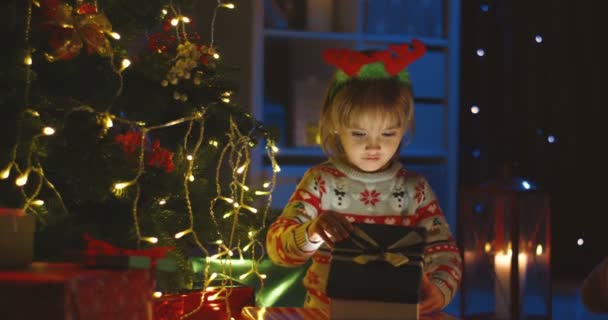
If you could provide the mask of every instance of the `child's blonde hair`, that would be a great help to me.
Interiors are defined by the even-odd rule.
[[[360,120],[368,116],[379,116],[383,119],[395,118],[405,133],[414,134],[414,103],[411,87],[393,77],[381,79],[352,79],[347,82],[336,91],[328,89],[326,93],[319,121],[320,141],[322,149],[330,159],[344,160],[345,155],[338,134],[340,129],[352,127],[359,124]],[[396,152],[392,159],[398,158],[400,152]],[[330,82],[330,89],[334,80]]]

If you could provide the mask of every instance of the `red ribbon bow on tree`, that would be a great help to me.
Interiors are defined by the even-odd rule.
[[[41,8],[42,21],[41,26],[50,31],[49,45],[52,51],[44,54],[49,62],[72,59],[78,55],[85,44],[89,54],[96,53],[101,56],[106,57],[112,55],[112,49],[109,41],[105,36],[111,33],[112,27],[108,19],[103,13],[99,13],[95,5],[88,3],[84,3],[80,5],[74,10],[69,4],[61,2],[57,0],[42,0],[34,3]]]

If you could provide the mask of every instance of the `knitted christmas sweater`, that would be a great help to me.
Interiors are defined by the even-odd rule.
[[[308,293],[304,306],[328,309],[330,300],[325,293],[331,258],[330,249],[322,242],[311,242],[308,238],[307,229],[312,219],[325,212],[331,211],[343,214],[350,222],[413,226],[421,226],[426,228],[424,270],[431,282],[435,284],[444,295],[446,305],[451,301],[459,285],[462,272],[461,258],[449,227],[432,190],[426,179],[421,175],[407,171],[396,161],[387,169],[377,173],[362,173],[342,163],[329,161],[308,170],[298,185],[281,215],[269,228],[266,240],[268,255],[274,263],[284,266],[300,266],[312,257],[312,261],[303,281]]]

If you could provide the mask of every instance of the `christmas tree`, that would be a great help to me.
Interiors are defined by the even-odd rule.
[[[19,207],[38,218],[39,226],[36,242],[36,259],[60,259],[68,251],[81,249],[83,233],[124,248],[146,249],[157,247],[175,247],[167,254],[178,262],[178,268],[166,290],[174,291],[192,288],[193,272],[187,257],[193,254],[219,260],[235,256],[258,260],[263,256],[262,242],[274,181],[250,181],[247,175],[253,149],[264,147],[274,165],[274,146],[265,129],[242,107],[234,103],[238,90],[233,79],[238,68],[221,63],[221,49],[214,46],[214,24],[217,14],[234,8],[233,4],[217,1],[206,39],[189,13],[197,7],[197,1],[133,1],[107,0],[101,1],[17,0],[2,3],[6,43],[12,44],[6,49],[0,73],[0,107],[6,114],[2,118],[3,136],[0,151],[0,207]],[[202,283],[207,285],[212,278],[204,271]],[[253,262],[250,274],[262,277]],[[229,265],[224,280],[231,281]]]

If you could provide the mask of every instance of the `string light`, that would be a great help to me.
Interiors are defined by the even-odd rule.
[[[482,48],[480,48],[476,50],[476,52],[477,56],[481,57],[485,56],[485,50]]]
[[[141,239],[141,240],[154,244],[158,243],[158,238],[154,237],[143,237],[139,239]]]
[[[165,199],[161,199],[159,202],[159,206],[160,205],[162,206],[166,204],[166,200]]]
[[[26,183],[27,185],[28,178],[30,171],[30,169],[28,169],[19,176],[17,178],[15,181],[15,184],[20,187],[25,185]]]
[[[44,201],[40,199],[35,199],[37,200],[33,200],[31,203],[36,206],[40,206],[44,205]]]
[[[110,32],[109,35],[113,38],[117,40],[121,39],[121,38],[120,34],[119,34],[115,32]]]
[[[11,162],[10,164],[5,167],[1,172],[0,170],[0,180],[2,180],[6,179],[10,176],[10,172],[12,168],[13,163]]]
[[[472,114],[478,114],[480,112],[480,108],[476,105],[472,105],[470,109]]]
[[[231,10],[235,8],[235,5],[232,3],[222,3],[218,6],[223,7],[228,9],[232,9]]]
[[[536,35],[535,38],[536,43],[540,43],[539,44],[543,42],[543,37],[540,35]]]
[[[114,189],[117,190],[121,190],[134,184],[132,183],[134,182],[130,181],[128,182],[121,182],[114,184]]]
[[[32,59],[31,54],[28,52],[25,56],[23,60],[24,65],[29,66],[31,66],[33,62]]]
[[[131,61],[130,60],[125,58],[125,59],[122,60],[121,65],[119,72],[121,72],[123,71],[131,65]]]
[[[49,136],[54,134],[55,133],[55,129],[51,127],[44,127],[42,132],[44,133],[42,134]]]
[[[194,159],[192,155],[187,155],[186,158],[188,161],[192,161]]]
[[[153,293],[153,297],[156,298],[161,298],[163,294],[162,292],[158,291],[157,291]]]
[[[543,253],[543,248],[541,244],[538,244],[536,248],[536,255],[539,256]]]
[[[192,232],[194,231],[192,229],[188,229],[183,231],[182,231],[175,234],[174,237],[175,239],[179,239],[183,237],[183,236]]]

